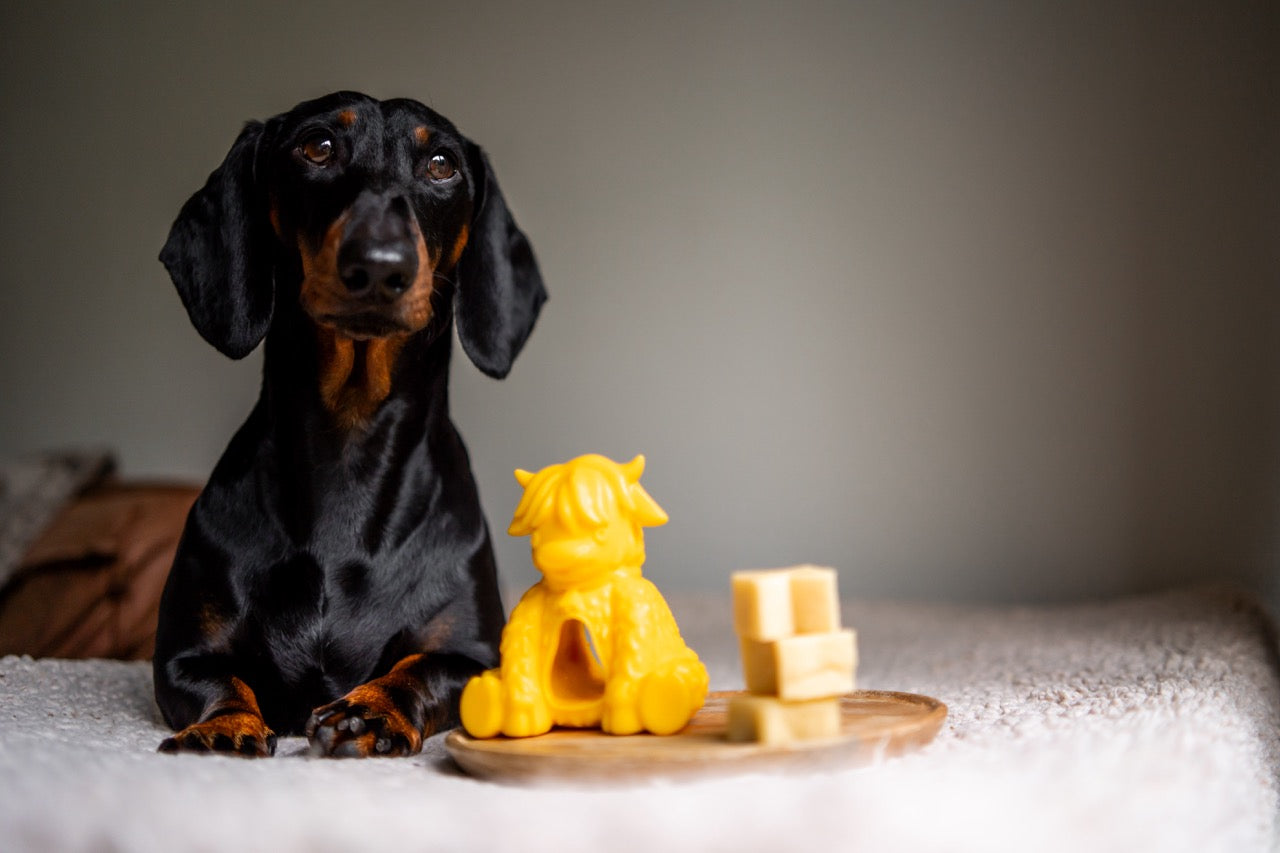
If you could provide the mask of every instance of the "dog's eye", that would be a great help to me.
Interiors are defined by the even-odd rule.
[[[318,165],[324,165],[332,158],[334,151],[334,145],[332,139],[325,135],[318,134],[308,138],[301,143],[297,149],[301,156],[313,164]]]
[[[443,181],[453,177],[456,172],[456,168],[451,160],[447,155],[441,154],[436,154],[429,159],[427,166],[427,172],[432,179],[438,181]]]

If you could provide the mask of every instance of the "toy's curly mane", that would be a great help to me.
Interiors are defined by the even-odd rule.
[[[519,471],[515,475],[525,488],[524,494],[514,514],[509,533],[516,536],[530,535],[554,513],[564,527],[578,533],[588,533],[621,517],[629,520],[637,527],[662,525],[668,517],[638,482],[644,466],[642,455],[623,466],[603,456],[588,454],[565,463],[548,466],[535,474]]]

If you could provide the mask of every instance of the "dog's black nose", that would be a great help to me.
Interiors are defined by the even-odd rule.
[[[365,294],[397,297],[410,287],[418,271],[417,251],[414,242],[406,238],[380,239],[362,235],[349,238],[342,243],[338,255],[338,274],[344,284],[353,295]]]

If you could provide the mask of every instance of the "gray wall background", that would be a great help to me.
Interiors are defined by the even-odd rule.
[[[197,338],[155,256],[178,207],[221,159],[242,122],[340,87],[431,103],[489,150],[506,194],[537,250],[553,300],[510,379],[493,383],[458,357],[453,387],[454,415],[469,443],[508,583],[532,583],[526,543],[502,535],[519,494],[511,469],[534,468],[586,451],[649,456],[645,484],[673,519],[650,534],[648,574],[662,587],[724,588],[730,569],[811,561],[839,566],[846,595],[1015,600],[1075,600],[1193,581],[1230,580],[1276,599],[1280,592],[1280,38],[1275,4],[989,3],[350,3],[49,3],[1,6],[0,103],[0,454],[85,442],[117,448],[126,475],[204,477],[256,396],[261,360],[225,361]]]

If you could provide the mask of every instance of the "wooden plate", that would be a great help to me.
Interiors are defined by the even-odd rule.
[[[734,692],[712,692],[686,729],[672,736],[611,736],[596,730],[557,729],[539,737],[475,739],[458,728],[445,737],[445,746],[451,756],[467,773],[480,778],[516,782],[549,781],[573,782],[632,781],[640,779],[686,777],[737,772],[831,769],[869,763],[881,757],[904,753],[929,743],[940,729],[947,712],[945,704],[926,696],[888,691],[857,691],[841,697],[842,729],[839,737],[772,746],[753,743],[729,743],[725,738],[728,700]]]

